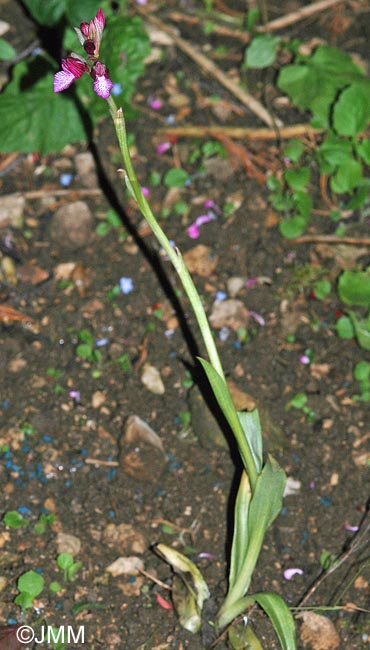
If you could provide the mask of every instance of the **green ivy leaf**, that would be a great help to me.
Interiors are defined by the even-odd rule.
[[[23,0],[23,2],[35,20],[39,23],[50,27],[56,24],[60,19],[64,13],[66,4],[65,0],[43,0]]]
[[[307,220],[304,216],[300,215],[296,215],[288,219],[284,220],[280,222],[279,227],[279,231],[284,237],[288,239],[292,239],[301,235],[304,231],[306,227]]]
[[[295,190],[300,191],[304,190],[310,179],[310,173],[309,169],[305,168],[301,168],[299,169],[289,169],[284,172],[284,178],[287,183],[291,189]]]
[[[346,304],[362,306],[366,307],[370,306],[370,266],[365,272],[359,271],[360,272],[346,270],[340,275],[338,283],[338,293],[340,300]]]
[[[274,37],[270,35],[261,35],[254,38],[249,46],[246,50],[244,65],[248,68],[265,68],[273,64],[275,60],[278,45],[281,39],[278,37]]]
[[[337,321],[335,326],[337,334],[340,338],[346,339],[350,339],[354,338],[355,334],[354,328],[350,318],[346,316],[341,316]]]
[[[354,83],[343,91],[335,104],[333,114],[333,124],[335,129],[340,135],[349,136],[355,136],[363,131],[366,127],[370,118],[369,90],[366,92],[364,84]]]
[[[85,131],[81,117],[74,102],[69,95],[53,94],[53,75],[49,72],[20,96],[19,92],[21,81],[31,80],[37,69],[42,72],[46,64],[38,59],[32,62],[29,67],[20,64],[19,73],[15,69],[15,77],[0,97],[0,134],[1,148],[3,152],[19,151],[26,152],[38,152],[43,155],[59,151],[67,144],[85,139]]]
[[[346,193],[357,187],[362,179],[362,166],[360,162],[352,158],[340,164],[335,174],[331,177],[330,182],[331,189],[338,194]]]

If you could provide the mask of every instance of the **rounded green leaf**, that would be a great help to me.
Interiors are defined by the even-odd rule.
[[[6,41],[2,38],[0,38],[0,60],[7,61],[12,59],[15,57],[16,53],[15,49]]]
[[[264,68],[270,66],[275,61],[277,48],[280,41],[280,38],[269,35],[264,35],[255,37],[246,51],[245,59],[244,63],[247,68]]]
[[[290,239],[300,236],[305,230],[307,221],[306,218],[300,215],[297,215],[289,219],[282,221],[279,225],[279,231],[285,238]]]
[[[308,183],[310,179],[310,171],[306,168],[302,168],[294,170],[292,169],[284,171],[284,178],[287,183],[291,189],[300,191],[304,189]]]
[[[338,294],[341,301],[347,304],[367,307],[370,306],[370,268],[366,272],[344,271],[341,275],[338,282]]]
[[[25,527],[28,525],[28,521],[17,511],[10,511],[6,513],[5,514],[3,520],[6,526],[10,528],[18,528]]]
[[[32,570],[30,570],[19,577],[17,584],[17,587],[20,592],[25,592],[31,596],[35,597],[40,594],[44,587],[44,581],[43,577],[36,572]]]
[[[351,158],[341,164],[333,177],[332,177],[330,182],[331,188],[334,192],[339,194],[348,192],[358,186],[362,179],[362,166],[360,162],[352,158]]]
[[[173,187],[184,187],[186,183],[190,179],[186,171],[182,169],[178,168],[173,168],[166,173],[164,177],[164,182],[165,186],[170,188]]]
[[[354,338],[355,334],[354,328],[350,318],[346,316],[341,316],[338,320],[335,327],[337,333],[340,338],[346,339],[350,339]]]
[[[354,83],[343,91],[335,104],[333,114],[333,122],[335,130],[341,135],[350,136],[354,136],[362,132],[366,127],[370,118],[370,108],[368,98],[361,84]]]

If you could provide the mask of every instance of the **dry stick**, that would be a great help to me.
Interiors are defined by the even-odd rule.
[[[150,22],[169,35],[173,40],[177,47],[190,57],[194,61],[207,73],[212,76],[231,93],[243,104],[256,115],[266,124],[271,127],[275,126],[279,127],[283,126],[282,122],[278,119],[274,120],[269,113],[261,103],[226,76],[221,69],[184,39],[177,35],[176,31],[157,18],[149,14],[141,7],[137,6],[136,10]]]
[[[62,196],[70,196],[75,194],[81,196],[94,196],[101,195],[103,191],[99,188],[83,189],[74,188],[72,189],[56,189],[46,188],[44,189],[27,191],[25,192],[17,192],[7,195],[3,195],[3,198],[7,197],[17,197],[21,196],[25,198],[25,199],[34,200],[48,196],[54,196],[58,197]]]
[[[287,139],[304,135],[313,136],[319,134],[322,130],[313,128],[308,124],[299,124],[280,128],[252,128],[230,127],[216,126],[210,127],[196,126],[172,127],[165,127],[158,129],[157,134],[161,136],[172,136],[197,138],[215,136],[222,134],[230,138],[240,139],[263,140]]]
[[[360,245],[366,246],[370,246],[370,238],[364,238],[350,237],[330,235],[305,235],[289,240],[289,243],[294,244],[316,243],[335,244]]]
[[[322,11],[338,4],[344,4],[345,0],[321,0],[321,1],[313,3],[289,14],[280,18],[271,21],[262,26],[257,27],[256,31],[262,32],[269,31],[275,31],[288,26],[313,15],[318,12]]]

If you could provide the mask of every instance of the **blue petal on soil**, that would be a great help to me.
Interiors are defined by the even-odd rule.
[[[9,402],[7,400],[3,400],[2,404],[2,408],[5,409],[7,409],[9,406]]]
[[[331,497],[327,497],[323,496],[325,497],[320,497],[320,503],[326,507],[332,505],[333,501]]]
[[[226,299],[227,297],[227,293],[223,291],[217,291],[216,296],[216,300],[218,301],[222,301]]]
[[[132,292],[134,287],[133,288],[133,283],[132,278],[128,277],[121,277],[119,281],[120,288],[122,293],[126,295]]]
[[[47,443],[52,442],[55,440],[51,437],[47,435],[44,435],[43,437],[43,441]]]
[[[68,187],[70,184],[72,180],[72,174],[68,173],[63,173],[62,175],[61,173],[59,180],[60,184],[64,187]]]
[[[31,514],[31,509],[26,506],[19,506],[17,509],[18,512],[23,515],[26,514]]]

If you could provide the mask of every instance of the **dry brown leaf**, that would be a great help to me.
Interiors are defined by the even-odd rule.
[[[17,321],[22,322],[34,322],[32,318],[28,316],[23,314],[10,305],[2,304],[0,306],[0,322],[8,323],[17,322]]]
[[[302,642],[306,645],[310,644],[312,650],[338,650],[340,643],[340,639],[332,621],[328,618],[310,611],[306,611],[300,616],[303,618],[303,622],[300,632]]]
[[[18,267],[18,274],[20,281],[34,285],[37,285],[43,282],[49,278],[49,272],[33,264],[24,264]]]

